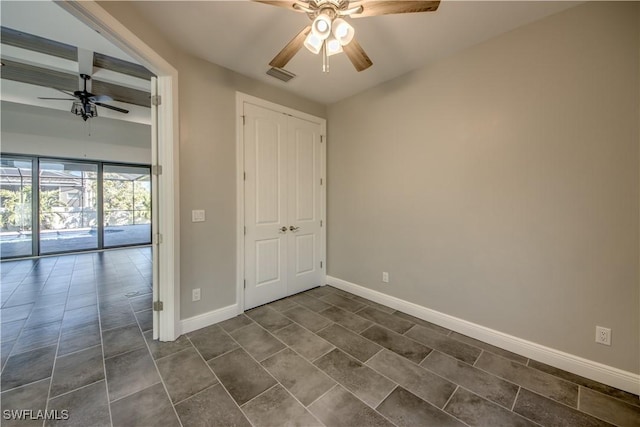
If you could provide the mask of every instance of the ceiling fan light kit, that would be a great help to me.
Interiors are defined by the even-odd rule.
[[[303,46],[314,54],[323,53],[323,72],[329,72],[328,57],[341,52],[345,53],[358,72],[362,71],[370,67],[373,63],[360,45],[355,39],[355,29],[344,18],[349,17],[354,18],[392,14],[426,12],[437,11],[440,1],[398,0],[362,0],[358,1],[348,0],[301,0],[297,1],[285,0],[253,0],[257,2],[286,8],[298,12],[305,13],[312,20],[312,24],[304,29],[285,46],[269,63],[272,67],[283,69],[286,65]]]

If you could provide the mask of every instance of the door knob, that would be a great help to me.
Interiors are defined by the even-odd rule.
[[[298,231],[300,227],[297,227],[291,226],[290,225],[289,230],[293,232]]]
[[[287,231],[287,227],[285,226],[283,226],[279,229],[281,233],[286,233]]]

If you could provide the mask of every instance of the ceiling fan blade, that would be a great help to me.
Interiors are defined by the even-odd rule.
[[[108,102],[113,101],[113,98],[107,95],[94,95],[88,98],[92,102]]]
[[[293,58],[304,45],[304,41],[311,30],[311,26],[307,26],[290,41],[271,61],[269,65],[276,68],[284,68],[289,61]]]
[[[357,41],[354,38],[348,45],[343,46],[343,50],[358,72],[365,70],[373,65],[371,60]]]
[[[38,99],[47,100],[58,100],[71,101],[75,101],[75,98],[61,98],[43,97],[38,97]]]
[[[57,90],[65,94],[66,95],[73,97],[76,97],[74,93],[69,91],[64,90],[55,88]]]
[[[99,102],[93,102],[95,105],[109,109],[119,112],[124,113],[129,113],[129,110],[124,109]]]
[[[350,3],[350,8],[355,7],[362,6],[362,12],[358,13],[354,13],[349,16],[356,18],[382,15],[407,13],[428,12],[436,11],[438,9],[440,2],[439,0],[431,1],[403,1],[399,0],[393,1],[380,1],[375,0],[371,1],[363,1]]]
[[[308,6],[304,2],[300,2],[293,0],[252,0],[259,3],[286,8],[296,12],[300,12],[304,13]],[[299,5],[301,7],[296,7],[295,5]]]

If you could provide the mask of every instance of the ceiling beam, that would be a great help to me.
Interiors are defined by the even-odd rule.
[[[77,61],[77,49],[73,46],[48,39],[2,26],[0,29],[0,36],[2,43],[8,45],[43,53],[69,60]]]
[[[96,52],[94,55],[94,61],[93,63],[94,67],[105,69],[135,77],[142,79],[148,80],[155,75],[152,73],[142,65],[136,64],[116,58],[115,58]]]

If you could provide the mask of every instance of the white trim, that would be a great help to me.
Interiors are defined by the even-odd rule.
[[[323,138],[321,150],[321,177],[324,181],[321,191],[321,218],[323,225],[321,232],[321,248],[323,263],[323,271],[325,279],[327,270],[326,259],[326,190],[327,186],[326,179],[326,149],[327,145],[326,126],[326,119],[315,116],[277,104],[240,92],[236,92],[236,182],[237,186],[236,191],[236,272],[236,300],[238,308],[238,314],[244,311],[244,230],[244,122],[243,118],[245,102],[312,122],[320,125]]]
[[[327,275],[327,283],[332,286],[425,320],[454,331],[535,360],[634,394],[640,394],[640,375],[596,362],[535,343],[446,314],[347,281]]]
[[[209,326],[234,317],[238,314],[238,304],[234,304],[205,313],[188,318],[180,321],[180,333],[184,334]]]
[[[96,1],[79,1],[63,0],[55,3],[102,35],[130,56],[135,59],[158,76],[158,91],[162,98],[162,104],[158,107],[159,123],[158,136],[159,142],[158,153],[158,161],[163,170],[159,182],[159,206],[157,230],[163,237],[158,256],[158,269],[159,293],[164,305],[163,311],[159,312],[159,340],[164,341],[174,341],[180,334],[180,297],[179,204],[179,157],[178,72],[174,67],[106,11]]]

